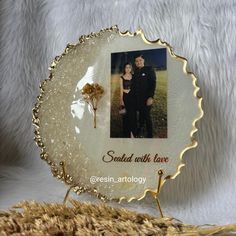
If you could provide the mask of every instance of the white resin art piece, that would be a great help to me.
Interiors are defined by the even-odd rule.
[[[167,179],[174,179],[179,173],[184,164],[182,158],[185,152],[190,149],[196,147],[197,143],[193,136],[197,130],[196,123],[203,115],[201,104],[202,99],[198,95],[199,89],[195,75],[186,70],[187,61],[182,57],[175,55],[171,47],[160,40],[150,41],[146,39],[141,29],[133,33],[127,32],[121,33],[116,26],[80,38],[78,43],[68,45],[61,56],[56,57],[50,68],[49,78],[41,83],[40,94],[33,110],[33,122],[35,126],[35,140],[41,150],[41,158],[47,161],[51,168],[53,175],[63,180],[79,192],[88,191],[104,199],[114,199],[123,200],[142,199],[148,191],[157,193],[157,187],[158,171],[161,171],[162,179],[160,188]],[[151,107],[149,114],[152,120],[152,137],[146,135],[148,131],[147,114],[142,116],[142,110],[136,107],[135,102],[141,97],[144,90],[151,89],[149,73],[155,73],[155,81],[151,84],[155,87]],[[125,63],[129,63],[131,67],[132,83],[128,90],[132,96],[134,103],[126,107],[126,114],[119,113],[122,93],[121,86]],[[95,114],[92,106],[84,97],[83,88],[93,85],[98,86],[102,91],[96,105],[96,128],[94,124]],[[146,69],[142,74],[138,64],[138,58],[142,58]],[[128,114],[135,114],[135,122],[126,123]],[[124,129],[125,125],[128,130],[130,137],[124,136]],[[131,127],[137,128],[137,132],[130,131]],[[138,131],[144,125],[141,135]],[[144,88],[146,83],[148,88]],[[143,83],[142,87],[139,83]]]

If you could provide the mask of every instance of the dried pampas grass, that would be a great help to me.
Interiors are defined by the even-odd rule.
[[[77,235],[233,235],[236,231],[236,225],[218,226],[208,226],[203,227],[186,225],[175,219],[171,218],[162,218],[158,219],[146,214],[139,214],[125,209],[109,207],[103,203],[96,205],[89,203],[83,203],[73,200],[69,200],[70,206],[59,204],[48,203],[26,202],[19,203],[13,207],[9,212],[0,212],[0,235]]]

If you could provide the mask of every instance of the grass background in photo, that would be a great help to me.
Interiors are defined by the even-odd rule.
[[[156,71],[157,79],[155,96],[154,97],[154,103],[152,108],[151,113],[153,124],[153,132],[154,138],[167,138],[167,70],[162,71]],[[119,113],[120,99],[120,78],[121,74],[111,74],[111,111],[110,115],[111,120],[110,129],[110,137],[115,138],[122,137],[122,117]]]

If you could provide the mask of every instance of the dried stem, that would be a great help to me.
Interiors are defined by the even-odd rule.
[[[94,128],[96,128],[96,112],[97,108],[92,109],[94,110]]]

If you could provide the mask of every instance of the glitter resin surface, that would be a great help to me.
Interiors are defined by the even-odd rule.
[[[77,44],[69,44],[63,54],[55,59],[50,68],[50,74],[48,79],[41,83],[41,93],[38,97],[38,101],[33,110],[35,130],[35,139],[41,150],[41,158],[45,160],[50,164],[53,174],[62,179],[62,169],[60,163],[63,162],[65,167],[65,182],[83,191],[88,191],[109,199],[142,199],[148,191],[157,192],[157,171],[162,168],[164,181],[169,178],[175,178],[183,165],[182,158],[184,152],[196,146],[197,142],[193,139],[193,135],[197,130],[194,123],[202,117],[201,100],[197,94],[199,89],[196,84],[196,79],[194,75],[186,71],[187,61],[183,58],[176,56],[169,45],[158,40],[154,42],[148,41],[140,30],[133,34],[128,32],[122,33],[115,27],[86,36],[82,36]],[[166,48],[167,78],[167,114],[168,134],[166,138],[110,138],[112,91],[111,90],[111,53],[144,50],[159,49]],[[104,93],[100,99],[96,113],[96,129],[93,125],[93,111],[89,105],[83,98],[80,90],[87,84],[97,83],[104,89]],[[136,156],[141,158],[148,154],[152,161],[148,162],[135,161]],[[154,156],[169,159],[155,162],[153,160]],[[113,157],[107,154],[110,150]],[[127,161],[130,156],[132,157],[132,161]]]

